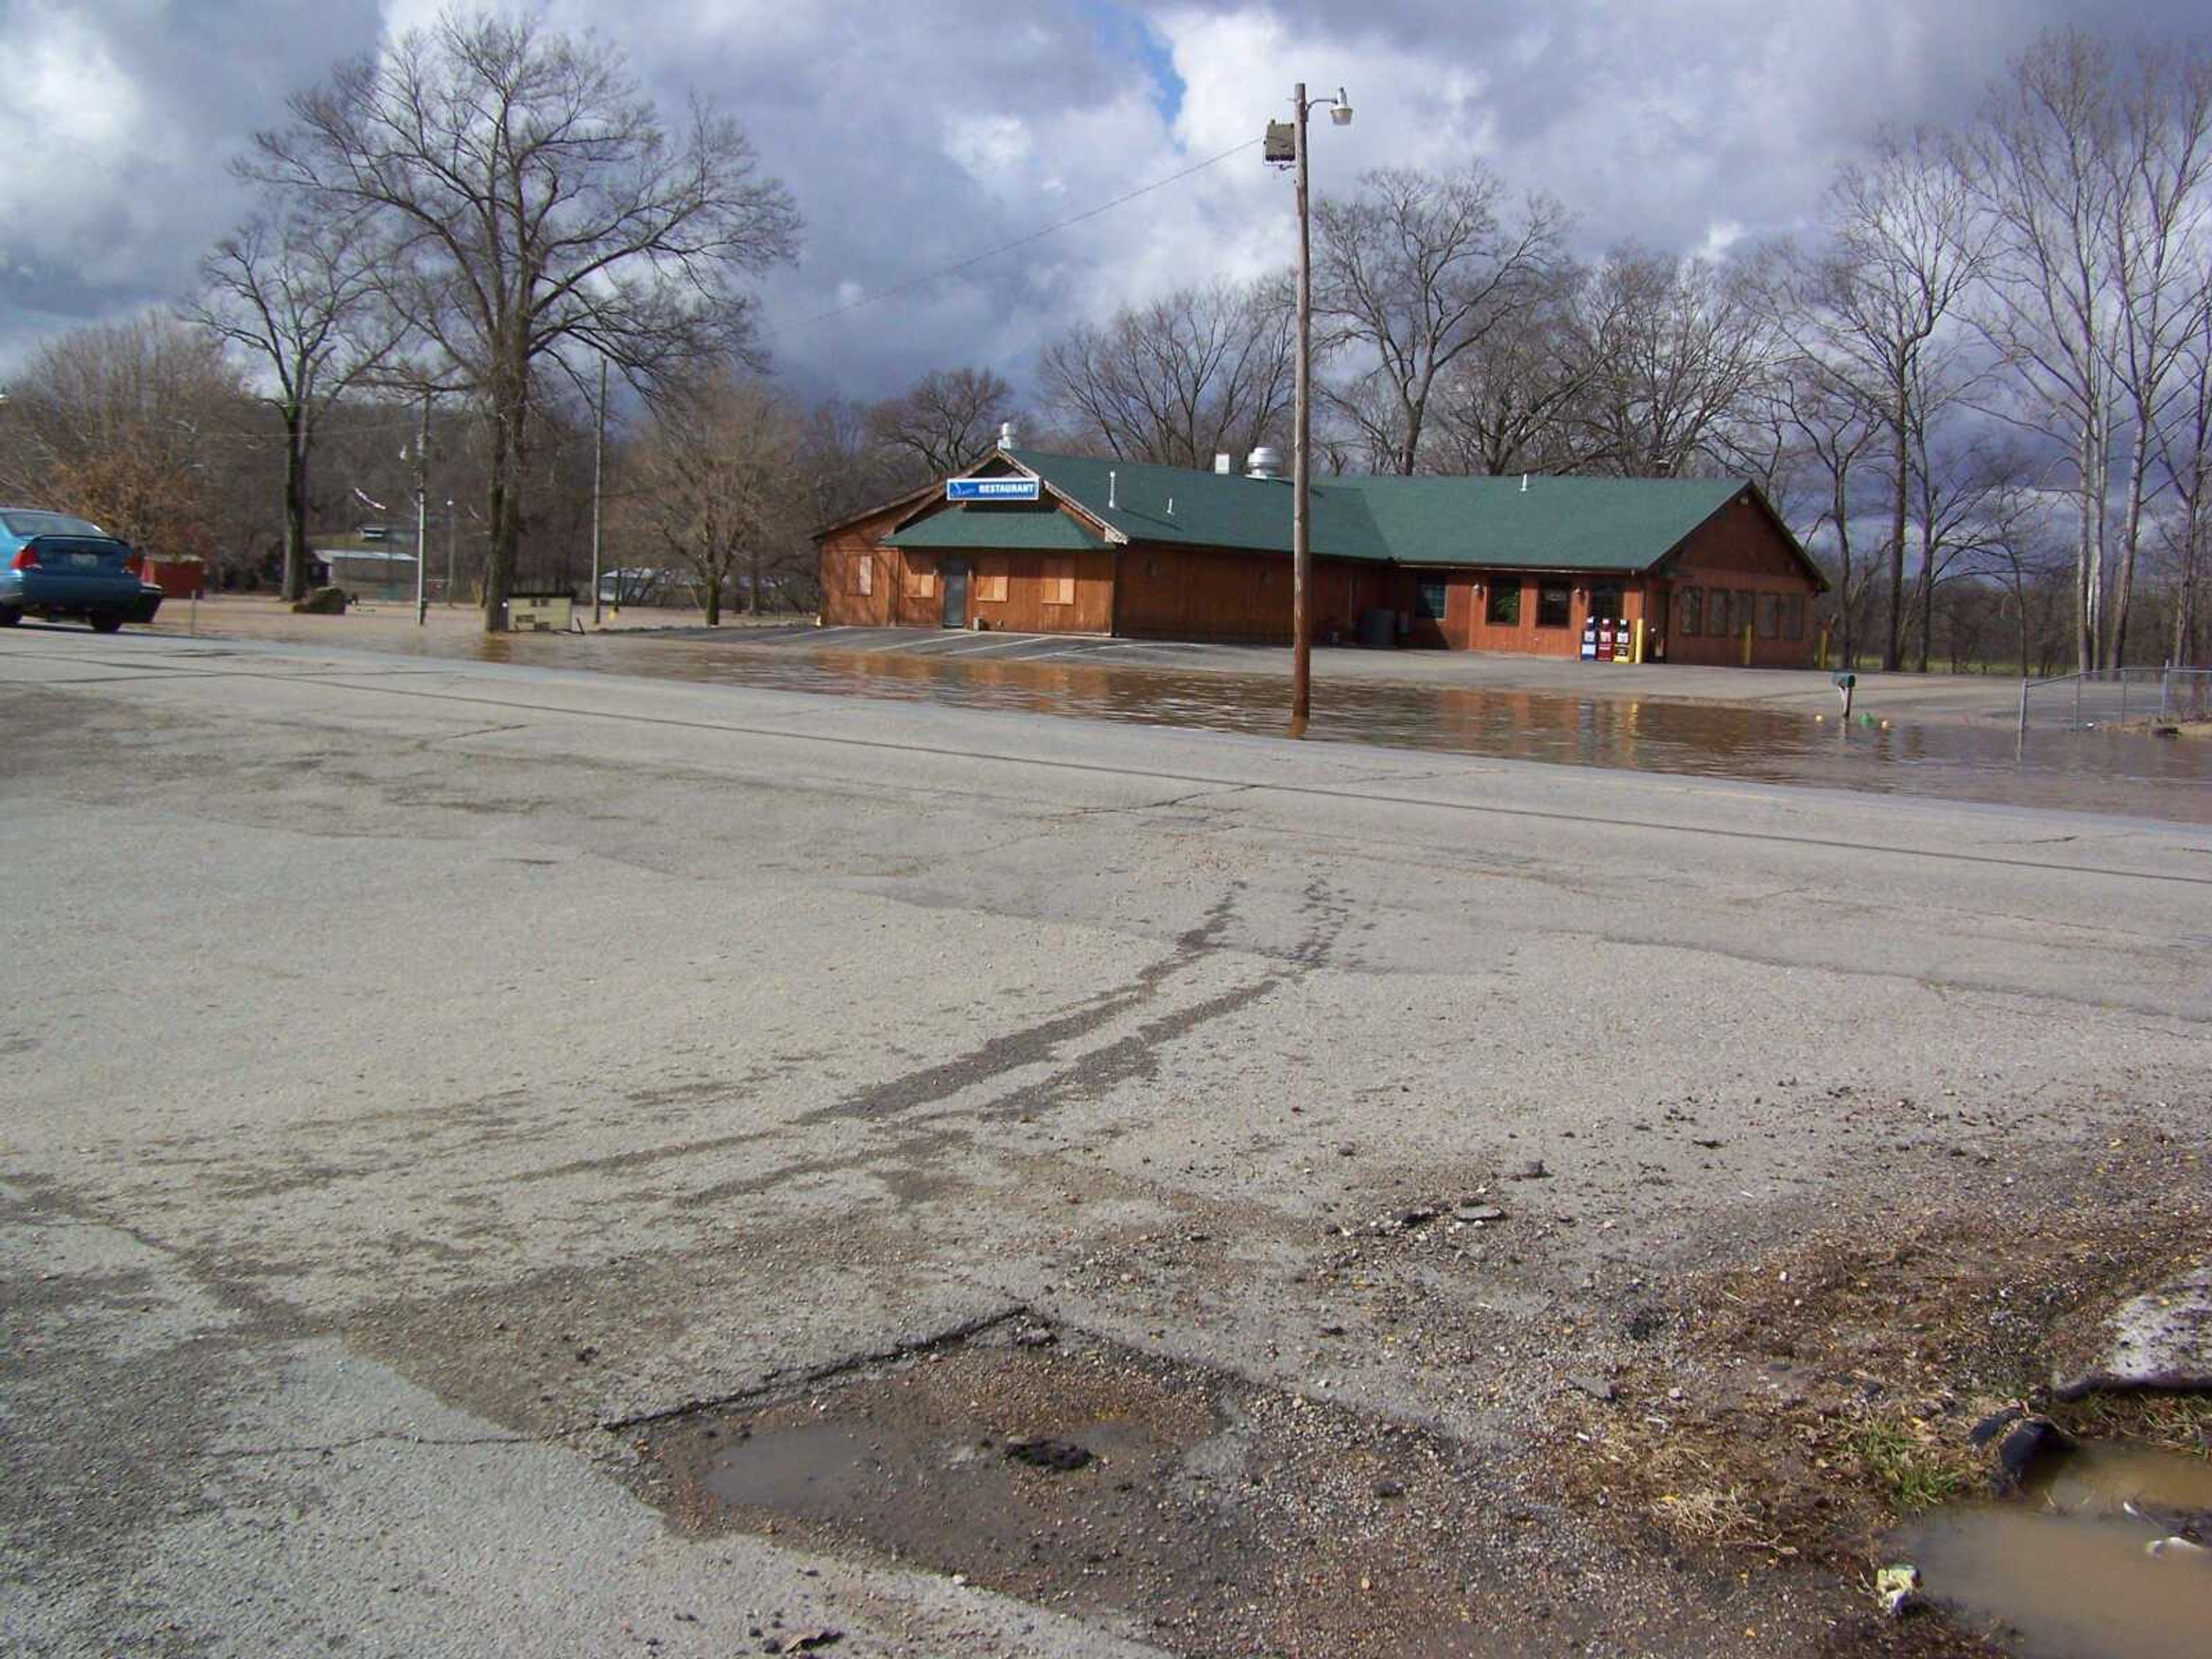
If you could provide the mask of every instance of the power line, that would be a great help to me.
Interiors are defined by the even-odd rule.
[[[1263,143],[1264,139],[1252,139],[1054,223],[894,286],[870,294],[808,319],[805,326],[812,326],[913,291],[1034,242],[1201,172]]]

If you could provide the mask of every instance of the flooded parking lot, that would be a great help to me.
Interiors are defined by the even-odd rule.
[[[1668,672],[1589,667],[1590,690],[1379,678],[1365,653],[1324,651],[1316,654],[1312,739],[1547,763],[2212,822],[2212,741],[2156,737],[2142,729],[2033,730],[2022,741],[2008,718],[1879,720],[1881,700],[1863,687],[1860,708],[1875,713],[1875,724],[1843,724],[1834,714],[1668,696]],[[1171,650],[1119,641],[916,634],[854,649],[850,630],[786,629],[486,636],[451,615],[419,631],[393,615],[325,620],[255,612],[238,632],[370,648],[823,695],[867,697],[1265,735],[1281,734],[1286,723],[1287,682],[1280,674],[1176,666]],[[1650,674],[1650,697],[1603,677]]]
[[[1947,721],[1865,726],[1768,708],[1539,690],[1329,680],[1327,655],[1317,659],[1310,738],[1620,769],[1828,787],[2212,822],[2212,744],[2127,732],[2033,732],[2022,744],[2012,729]],[[836,651],[793,641],[741,645],[646,637],[558,640],[519,636],[483,641],[485,653],[511,660],[573,663],[689,680],[812,693],[898,699],[1275,736],[1285,725],[1286,683],[1273,676],[1166,670],[1100,662]]]

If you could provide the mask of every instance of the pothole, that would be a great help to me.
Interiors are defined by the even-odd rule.
[[[851,1376],[684,1415],[642,1430],[652,1494],[685,1529],[769,1532],[835,1553],[926,1567],[1034,1603],[1085,1613],[1187,1654],[1330,1653],[1498,1654],[1523,1651],[1532,1626],[1571,1646],[1586,1622],[1571,1563],[1562,1567],[1530,1533],[1535,1513],[1505,1504],[1470,1448],[1437,1435],[1077,1334],[1012,1323]]]

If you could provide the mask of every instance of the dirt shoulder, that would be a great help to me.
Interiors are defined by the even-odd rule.
[[[2200,1153],[2153,1133],[2112,1144],[2081,1167],[2043,1163],[1991,1182],[1984,1201],[1936,1212],[1900,1213],[1812,1232],[1755,1261],[1688,1280],[1643,1353],[1560,1399],[1540,1451],[1577,1510],[1638,1554],[1685,1554],[1712,1569],[1786,1577],[1808,1566],[1862,1589],[1860,1607],[1838,1636],[1835,1652],[1989,1652],[1976,1636],[1930,1620],[1900,1626],[1873,1614],[1871,1585],[1887,1534],[1917,1511],[1992,1493],[1995,1457],[1969,1441],[1974,1425],[2008,1407],[2040,1412],[2082,1437],[2131,1438],[2199,1455],[2212,1455],[2212,1400],[2195,1395],[2097,1395],[2063,1403],[2050,1392],[2054,1364],[2109,1309],[2201,1254],[2211,1218]]]

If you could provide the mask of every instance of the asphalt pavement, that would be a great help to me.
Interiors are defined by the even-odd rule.
[[[2212,839],[2188,824],[1616,773],[271,644],[19,629],[0,636],[0,1396],[14,1476],[1,1492],[0,1648],[34,1654],[731,1654],[833,1628],[842,1653],[1085,1655],[1189,1650],[1183,1638],[866,1549],[693,1524],[657,1505],[638,1425],[896,1356],[1014,1316],[1444,1437],[1476,1457],[1497,1513],[1534,1504],[1527,1562],[1577,1561],[1592,1626],[1527,1623],[1522,1555],[1468,1569],[1498,1652],[1796,1652],[1851,1593],[1808,1577],[1759,1613],[1686,1593],[1665,1565],[1613,1558],[1516,1460],[1563,1377],[1606,1365],[1622,1307],[1817,1230],[2052,1176],[2145,1126],[2193,1148],[2212,1137]],[[1322,1273],[1347,1223],[1479,1192],[1507,1210],[1512,1248]],[[1646,1133],[1662,1110],[1704,1130],[1663,1144]]]

